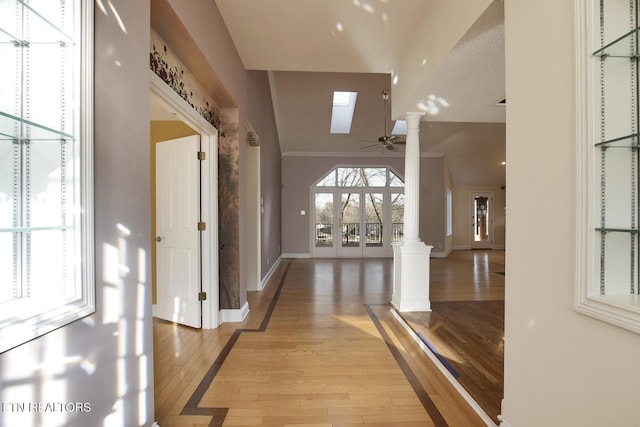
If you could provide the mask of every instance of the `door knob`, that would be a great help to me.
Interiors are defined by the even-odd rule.
[[[158,236],[155,238],[156,242],[160,242],[162,241],[162,237]]]

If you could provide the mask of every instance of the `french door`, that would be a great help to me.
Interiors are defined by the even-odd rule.
[[[391,200],[392,196],[389,191],[357,188],[325,192],[316,192],[314,198],[314,257],[381,257],[392,256],[391,243],[393,239],[393,229],[398,227],[391,222],[392,212]]]

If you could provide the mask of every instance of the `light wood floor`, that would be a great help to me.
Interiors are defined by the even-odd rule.
[[[244,322],[224,325],[215,330],[197,330],[158,320],[154,321],[155,419],[161,427],[180,426],[466,426],[485,425],[458,395],[393,316],[388,305],[391,295],[391,259],[358,260],[284,260],[263,292],[251,292],[249,296],[250,314]],[[439,260],[432,260],[432,299],[453,298],[459,300],[485,298],[480,282],[463,292],[450,285],[438,284]],[[451,259],[455,263],[469,263],[464,254],[461,259]],[[444,271],[442,278],[454,273]]]

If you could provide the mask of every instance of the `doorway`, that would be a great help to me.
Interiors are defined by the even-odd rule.
[[[200,299],[202,279],[201,270],[201,243],[199,226],[200,222],[200,162],[197,156],[200,149],[200,139],[198,134],[155,143],[155,189],[155,207],[156,299],[155,314],[158,318],[196,328],[200,328],[202,324]]]
[[[471,192],[471,214],[472,220],[471,229],[471,249],[487,249],[492,248],[493,242],[493,192]]]
[[[200,273],[197,279],[199,290],[195,298],[200,300],[201,312],[200,316],[201,320],[200,327],[207,329],[216,328],[220,325],[219,295],[218,228],[218,171],[217,130],[160,79],[155,74],[151,74],[150,87],[150,97],[152,109],[159,108],[179,122],[191,128],[200,140],[199,149],[200,154],[195,157],[200,168],[199,187],[199,219],[195,225],[199,230],[199,255],[197,259]],[[155,305],[158,301],[157,284],[157,274],[162,271],[156,273],[153,296],[154,300],[154,316],[157,309]],[[179,286],[175,292],[193,292],[184,290],[190,286]],[[155,159],[151,166],[155,171]],[[158,237],[164,238],[160,235],[154,235],[154,239]],[[159,243],[154,240],[154,248]],[[182,251],[179,256],[187,256]]]

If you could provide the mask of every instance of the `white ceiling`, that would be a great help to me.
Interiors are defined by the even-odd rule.
[[[391,90],[390,117],[402,118],[407,111],[427,111],[419,132],[422,153],[445,154],[454,183],[461,185],[504,185],[505,133],[505,107],[494,105],[504,97],[504,14],[502,0],[450,0],[446,2],[427,0],[215,0],[246,69],[269,71],[278,135],[283,153],[335,153],[343,155],[402,153],[401,145],[393,152],[377,148],[361,150],[384,133],[384,107],[381,92],[385,88]],[[329,129],[333,90],[358,91],[358,97],[350,135],[330,135]]]

